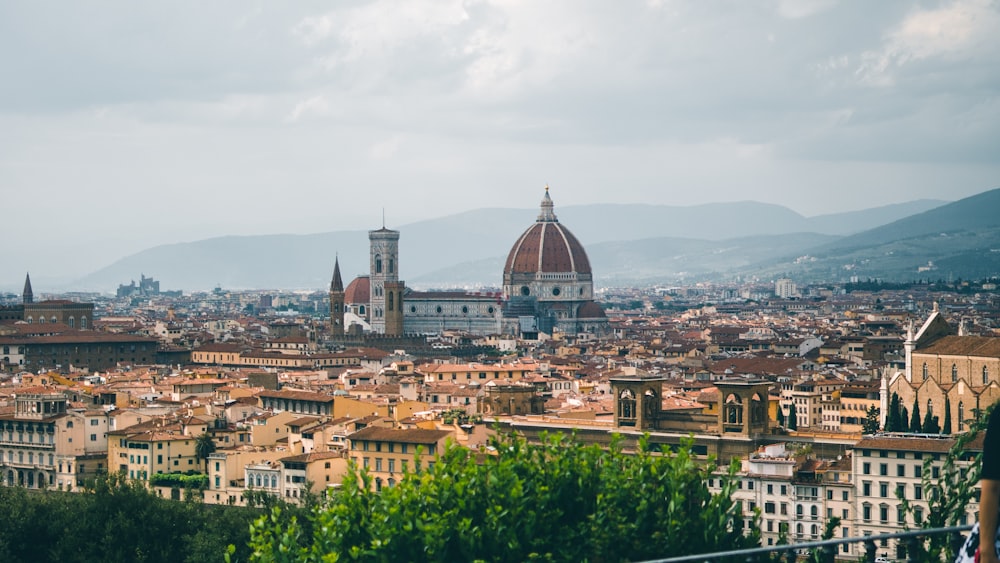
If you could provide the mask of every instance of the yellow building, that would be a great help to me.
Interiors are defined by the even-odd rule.
[[[196,436],[184,434],[179,425],[156,426],[161,423],[153,422],[122,430],[110,432],[108,436],[108,466],[111,471],[123,471],[129,478],[146,481],[152,475],[159,473],[184,473],[188,471],[201,472],[202,467],[195,454]]]
[[[411,429],[388,428],[369,426],[353,434],[348,437],[350,445],[349,454],[359,468],[364,468],[372,478],[375,490],[379,490],[384,486],[393,486],[399,481],[403,474],[413,469],[430,467],[438,454],[442,452],[448,438],[453,433],[447,430]]]

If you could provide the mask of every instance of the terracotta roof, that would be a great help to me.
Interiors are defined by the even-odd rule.
[[[946,438],[942,439],[932,438],[891,436],[877,436],[864,438],[855,445],[854,450],[864,449],[897,450],[919,452],[947,453],[954,443],[953,439]]]
[[[369,276],[359,276],[350,283],[344,291],[344,302],[348,304],[361,304],[368,305],[370,301],[370,280]]]
[[[970,336],[952,336],[944,336],[926,348],[917,350],[914,354],[955,355],[1000,358],[1000,338],[994,337]]]
[[[352,440],[363,440],[419,444],[433,444],[452,434],[451,431],[443,430],[413,429],[399,429],[370,426],[357,431],[347,437]]]
[[[260,392],[257,396],[263,398],[277,398],[306,401],[327,402],[334,402],[334,396],[306,391],[284,390],[266,390]]]
[[[592,274],[591,265],[582,245],[570,231],[557,222],[539,221],[527,229],[514,244],[505,263],[504,274],[519,273],[537,273],[574,272],[580,274]]]

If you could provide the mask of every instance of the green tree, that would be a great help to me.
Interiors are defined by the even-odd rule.
[[[942,431],[943,434],[950,435],[952,434],[951,411],[951,407],[950,398],[946,396],[945,398],[944,413],[944,419]]]
[[[868,410],[865,419],[862,424],[864,434],[874,434],[878,432],[880,428],[880,410],[873,405]]]
[[[787,428],[791,430],[797,430],[797,417],[796,408],[793,403],[789,408],[789,412],[788,423]]]
[[[916,398],[914,400],[913,408],[910,421],[910,432],[917,433],[921,431],[921,419],[920,414],[919,405]]]
[[[902,407],[901,424],[901,432],[910,432],[909,425],[909,412],[906,407]]]
[[[205,461],[205,473],[208,473],[208,457],[216,451],[216,445],[211,434],[207,432],[207,431],[196,438],[195,449],[195,453],[196,459]]]
[[[901,402],[898,394],[894,392],[891,397],[886,418],[885,431],[888,432],[899,432],[903,431],[903,421],[901,409]]]
[[[923,424],[921,428],[921,432],[927,434],[936,434],[940,433],[940,428],[938,422],[938,417],[934,416],[930,410],[929,410],[924,417]]]
[[[643,437],[635,454],[625,454],[621,437],[615,437],[607,449],[558,435],[547,435],[535,446],[515,436],[500,436],[491,443],[496,453],[476,452],[450,444],[431,468],[405,474],[397,485],[374,493],[370,475],[352,465],[341,490],[309,513],[312,533],[306,533],[302,520],[284,519],[280,507],[256,522],[251,531],[252,560],[262,562],[349,560],[388,561],[420,559],[427,561],[623,561],[751,547],[760,544],[756,518],[751,518],[749,529],[744,529],[744,515],[732,498],[738,463],[724,468],[694,459],[688,440],[675,453],[661,454]],[[709,477],[721,479],[721,491],[713,495],[706,486]]]

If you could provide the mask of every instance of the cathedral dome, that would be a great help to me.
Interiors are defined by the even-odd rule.
[[[348,304],[353,304],[368,305],[370,298],[370,277],[366,275],[355,278],[344,291],[344,302]]]
[[[518,274],[559,273],[572,273],[588,275],[592,273],[589,261],[582,245],[570,231],[559,223],[553,211],[553,204],[547,188],[541,204],[541,211],[535,223],[520,236],[510,251],[505,264],[504,275]]]

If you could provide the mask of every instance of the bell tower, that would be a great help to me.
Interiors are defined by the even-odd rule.
[[[399,231],[387,229],[384,225],[381,229],[369,231],[370,251],[370,315],[372,330],[377,333],[397,336],[403,334],[403,295],[406,283],[398,279],[398,251]]]
[[[344,326],[344,314],[345,292],[339,266],[339,257],[335,259],[335,265],[329,293],[330,303],[330,333],[333,338],[343,337],[345,333]]]

